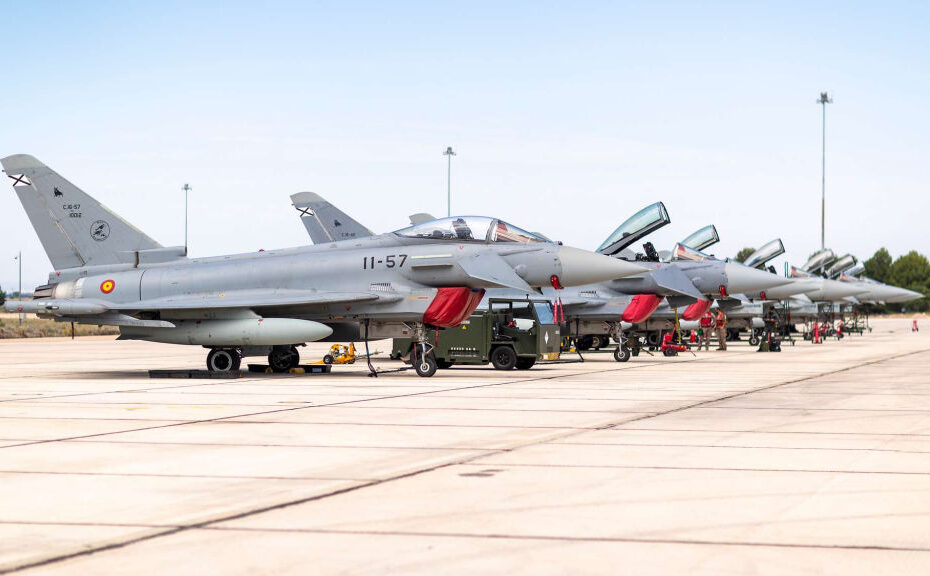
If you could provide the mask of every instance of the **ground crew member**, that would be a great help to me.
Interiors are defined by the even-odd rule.
[[[709,351],[711,336],[714,324],[714,319],[709,310],[704,313],[699,322],[699,336],[698,349],[700,350],[702,346]]]
[[[715,315],[715,325],[718,342],[717,350],[722,351],[726,351],[727,348],[726,343],[726,339],[727,329],[726,331],[727,321],[724,311],[718,308]]]

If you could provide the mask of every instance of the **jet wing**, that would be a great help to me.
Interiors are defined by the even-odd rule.
[[[4,306],[6,311],[45,314],[59,316],[97,318],[104,320],[111,317],[115,318],[118,312],[149,311],[172,311],[218,309],[259,309],[289,306],[304,306],[378,301],[391,302],[401,299],[400,295],[387,293],[383,294],[368,292],[331,292],[288,290],[267,291],[259,290],[245,290],[223,293],[199,294],[176,296],[125,303],[118,303],[95,300],[71,299],[47,299],[19,302],[8,301]]]
[[[475,255],[459,261],[460,266],[470,276],[503,287],[513,288],[524,292],[536,292],[530,285],[525,282],[503,258],[496,254],[481,254],[479,258]]]
[[[704,298],[703,294],[697,289],[689,278],[679,268],[666,266],[652,271],[651,274],[657,285],[662,288],[674,292],[679,295],[686,296],[696,300]]]
[[[145,300],[140,302],[115,305],[110,306],[117,309],[145,311],[166,310],[176,311],[181,310],[215,309],[230,308],[263,308],[293,306],[306,306],[327,304],[399,300],[401,296],[390,294],[378,294],[370,292],[330,292],[291,290],[279,290],[271,292],[262,290],[244,290],[234,292],[186,295]]]

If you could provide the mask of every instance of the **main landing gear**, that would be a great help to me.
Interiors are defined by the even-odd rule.
[[[274,346],[268,356],[269,365],[273,372],[278,373],[288,372],[290,369],[298,367],[301,360],[296,346]]]
[[[210,372],[229,372],[239,370],[242,357],[238,349],[228,348],[213,348],[208,354],[206,362],[207,368]]]

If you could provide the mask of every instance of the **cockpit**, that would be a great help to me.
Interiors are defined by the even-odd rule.
[[[767,243],[747,257],[743,264],[752,268],[761,268],[768,262],[786,252],[784,246],[780,239],[776,239]]]
[[[663,202],[657,202],[639,211],[624,222],[603,242],[597,250],[600,254],[615,255],[638,240],[671,222]]]
[[[397,235],[410,238],[444,240],[459,242],[522,243],[552,242],[540,234],[528,232],[499,219],[477,216],[458,216],[432,220],[395,231]]]
[[[674,248],[671,259],[673,261],[701,261],[714,260],[713,257],[697,250],[688,247],[680,243],[677,243]]]
[[[690,235],[680,243],[696,250],[703,250],[719,242],[720,238],[714,225],[708,225],[698,230]]]

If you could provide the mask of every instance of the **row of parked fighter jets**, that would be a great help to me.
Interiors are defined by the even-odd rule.
[[[547,296],[554,304],[556,315],[578,333],[619,334],[681,308],[683,319],[698,318],[714,303],[734,309],[751,301],[806,296],[812,301],[847,299],[898,301],[921,295],[859,278],[828,278],[798,268],[790,279],[765,270],[765,265],[782,251],[781,242],[767,245],[743,263],[717,259],[701,252],[718,240],[714,227],[702,229],[663,255],[646,242],[641,253],[632,252],[632,245],[671,221],[661,202],[647,207],[626,221],[595,252],[573,248],[495,218],[470,216],[435,219],[417,214],[408,228],[376,235],[316,194],[302,193],[292,198],[315,244],[296,248],[195,259],[187,258],[185,247],[163,247],[32,156],[14,155],[0,160],[54,268],[46,285],[35,288],[33,301],[8,301],[5,310],[34,313],[62,322],[118,326],[123,338],[209,347],[207,368],[214,371],[237,370],[242,356],[267,355],[271,368],[282,371],[299,363],[299,346],[310,341],[352,341],[391,337],[413,337],[418,341],[416,371],[424,376],[436,372],[426,328],[457,326],[488,297]]]

